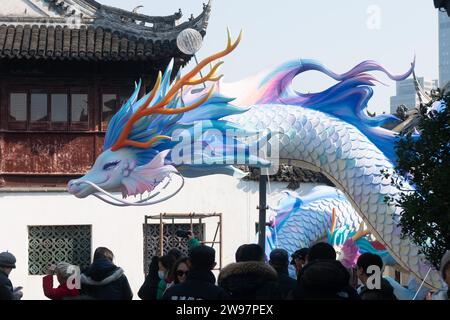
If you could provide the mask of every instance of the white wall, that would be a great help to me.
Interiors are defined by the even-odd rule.
[[[116,257],[115,263],[124,269],[136,298],[139,289],[144,280],[143,269],[143,234],[142,227],[145,215],[156,215],[162,212],[181,213],[195,212],[200,213],[223,212],[223,238],[224,246],[223,259],[224,265],[234,261],[235,250],[243,243],[255,242],[255,223],[258,219],[258,186],[257,182],[239,181],[233,177],[221,176],[212,176],[187,180],[184,189],[173,198],[163,203],[147,207],[120,208],[108,205],[93,197],[78,199],[66,193],[0,193],[0,251],[9,250],[17,257],[17,269],[13,270],[11,277],[14,286],[24,286],[24,299],[45,299],[42,291],[41,276],[28,276],[28,226],[37,225],[68,225],[87,224],[92,225],[92,242],[93,250],[99,246],[105,246],[111,249]],[[273,184],[269,186],[274,193],[286,184]],[[302,188],[307,189],[313,186],[304,184]]]

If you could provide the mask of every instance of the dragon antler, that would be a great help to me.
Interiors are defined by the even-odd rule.
[[[158,92],[162,79],[161,71],[158,75],[155,86],[144,103],[131,117],[126,124],[116,143],[112,146],[111,150],[116,151],[125,146],[131,146],[139,148],[148,148],[156,142],[162,139],[172,139],[167,136],[156,136],[146,142],[139,142],[127,139],[135,123],[142,118],[154,114],[162,114],[171,115],[184,113],[194,109],[202,105],[210,98],[214,91],[215,87],[215,83],[219,81],[224,75],[216,76],[216,72],[223,62],[219,62],[211,68],[210,72],[206,76],[193,80],[194,77],[205,67],[209,64],[229,54],[237,47],[241,40],[242,34],[242,30],[236,41],[232,43],[230,31],[227,29],[228,40],[226,49],[208,57],[203,60],[192,70],[175,82],[161,100],[155,106],[148,107]],[[180,108],[165,108],[172,100],[181,88],[186,85],[191,86],[208,82],[210,81],[214,83],[209,92],[202,97],[196,102],[191,105]]]
[[[364,231],[364,225],[365,224],[361,223],[359,229],[357,233],[352,236],[352,240],[355,242],[361,238],[369,234],[371,234],[370,230],[366,229]]]
[[[330,234],[333,234],[335,232],[337,220],[336,214],[336,210],[334,207],[332,210],[332,221],[330,230]]]

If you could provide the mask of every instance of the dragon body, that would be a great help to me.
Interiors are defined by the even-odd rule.
[[[310,192],[301,194],[293,191],[284,191],[282,197],[276,206],[270,208],[274,213],[273,222],[267,231],[267,246],[266,250],[269,254],[274,248],[282,248],[286,250],[291,254],[300,248],[309,247],[318,241],[326,239],[328,232],[332,224],[332,210],[336,209],[339,213],[336,220],[336,228],[347,226],[355,230],[360,225],[361,219],[351,205],[346,199],[342,192],[335,188],[326,186],[318,186],[313,188]]]
[[[354,268],[358,255],[367,252],[374,253],[381,256],[385,265],[396,265],[395,261],[384,248],[377,241],[373,241],[366,232],[357,231],[361,226],[362,220],[341,191],[335,188],[327,186],[317,186],[305,194],[301,194],[291,191],[284,191],[282,198],[276,206],[271,209],[275,212],[272,225],[267,230],[266,252],[270,253],[274,248],[283,248],[291,254],[300,248],[309,247],[319,241],[327,240],[336,250],[340,259],[347,268]]]
[[[424,279],[429,270],[430,266],[419,253],[419,249],[407,238],[402,238],[401,230],[398,226],[401,216],[401,210],[385,202],[385,197],[396,197],[399,192],[382,173],[383,169],[393,171],[393,164],[389,159],[370,139],[354,126],[336,117],[319,111],[291,105],[270,104],[268,105],[256,105],[246,112],[245,117],[233,117],[231,121],[263,130],[269,128],[274,131],[283,130],[284,134],[280,142],[280,160],[289,164],[319,171],[329,179],[344,193],[360,216],[370,229],[372,234],[384,245],[390,254],[401,266],[415,275],[420,279]],[[432,271],[427,281],[431,285],[439,285],[439,273]]]
[[[287,63],[262,76],[239,84],[239,91],[232,91],[236,86],[212,86],[200,93],[194,94],[191,88],[206,82],[217,83],[221,78],[216,76],[219,63],[211,67],[211,71],[204,77],[193,78],[204,68],[234,50],[240,38],[233,44],[230,38],[224,51],[207,58],[191,71],[171,82],[171,65],[158,80],[153,90],[138,100],[139,84],[130,99],[116,114],[109,125],[102,154],[85,177],[69,182],[68,191],[81,198],[97,192],[92,184],[109,191],[121,191],[124,196],[138,195],[152,190],[175,171],[187,178],[212,174],[239,174],[232,164],[250,164],[267,168],[272,162],[250,152],[253,146],[260,143],[258,139],[260,132],[266,138],[279,139],[279,160],[285,163],[318,171],[325,175],[345,196],[372,233],[383,245],[395,261],[419,279],[426,279],[428,286],[439,287],[439,274],[427,262],[419,252],[419,248],[407,238],[402,238],[398,224],[401,218],[401,209],[385,202],[385,197],[398,197],[399,191],[382,175],[381,170],[393,170],[395,162],[394,144],[396,133],[379,128],[392,116],[371,117],[366,113],[367,104],[373,93],[372,88],[376,79],[369,73],[377,70],[395,81],[405,79],[412,73],[413,67],[404,75],[394,76],[373,61],[365,61],[344,74],[337,74],[313,60],[298,60]],[[307,71],[317,71],[334,79],[338,83],[323,92],[303,94],[292,89],[292,81],[296,76]],[[239,97],[236,101],[226,96]],[[202,148],[184,148],[198,145]]]

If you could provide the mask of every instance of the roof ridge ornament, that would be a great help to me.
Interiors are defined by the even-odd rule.
[[[68,27],[72,29],[84,27],[99,27],[117,32],[129,37],[143,38],[147,41],[152,41],[171,42],[176,39],[179,33],[186,28],[191,28],[200,32],[202,36],[205,36],[211,10],[211,6],[207,5],[203,11],[196,17],[190,21],[181,21],[182,13],[181,7],[177,12],[169,16],[148,16],[144,14],[137,13],[137,6],[133,12],[100,4],[96,1],[92,0],[29,0],[41,11],[38,16],[28,14],[24,14],[23,9],[18,12],[14,15],[0,16],[0,25],[17,26],[35,25],[48,27],[55,26]]]
[[[144,6],[142,5],[140,5],[136,7],[132,10],[132,13],[136,14],[137,12],[138,14],[138,10],[142,8],[144,8]]]

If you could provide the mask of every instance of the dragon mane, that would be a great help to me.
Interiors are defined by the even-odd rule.
[[[235,106],[229,103],[234,100],[214,92],[208,100],[195,109],[179,114],[154,114],[143,117],[134,124],[127,139],[142,143],[164,135],[173,139],[160,139],[156,141],[148,148],[139,148],[128,146],[129,150],[135,154],[138,166],[144,165],[150,162],[156,155],[165,150],[173,150],[178,144],[182,144],[187,150],[191,150],[191,159],[200,156],[212,160],[213,164],[187,162],[182,164],[174,164],[184,177],[194,177],[218,173],[233,175],[240,171],[230,165],[235,162],[235,150],[244,154],[246,163],[252,160],[252,166],[264,166],[270,164],[262,158],[255,158],[250,152],[251,144],[244,143],[245,139],[251,139],[257,136],[261,136],[261,132],[245,130],[233,123],[221,119],[228,116],[243,113],[249,109]],[[108,126],[103,147],[104,151],[112,148],[117,142],[125,127],[132,117],[154,93],[154,97],[150,103],[150,107],[158,103],[162,100],[173,85],[171,78],[173,66],[173,61],[171,61],[164,74],[160,85],[156,93],[151,92],[138,100],[138,95],[141,88],[141,81],[136,85],[133,94],[114,116]],[[198,96],[191,93],[193,87],[188,87],[183,95],[179,92],[175,94],[166,107],[168,109],[176,109],[183,108],[185,104],[190,102]],[[209,146],[214,146],[214,154],[198,154],[199,148],[193,148],[199,144],[203,146],[202,151]],[[171,153],[165,159],[169,164],[173,164]],[[179,133],[188,134],[190,138],[185,141]],[[269,134],[265,134],[265,138],[269,138]],[[201,127],[201,131],[194,130]]]

